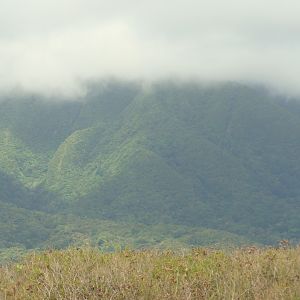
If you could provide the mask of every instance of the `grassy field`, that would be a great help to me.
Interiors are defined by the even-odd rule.
[[[31,254],[21,262],[11,264],[0,268],[0,299],[96,299],[221,299],[300,299],[300,247],[292,248],[287,247],[262,249],[250,248],[228,251],[222,251],[202,248],[179,252],[150,250],[144,251],[134,251],[128,250],[112,253],[105,253],[93,248],[60,250],[51,250],[44,252]]]

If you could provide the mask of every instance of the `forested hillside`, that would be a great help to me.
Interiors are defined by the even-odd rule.
[[[283,238],[298,242],[300,238],[300,102],[271,94],[261,87],[250,87],[232,83],[216,85],[203,85],[196,83],[178,83],[166,81],[149,84],[130,82],[107,81],[87,85],[86,96],[70,100],[18,93],[0,97],[0,248],[23,249],[54,246],[63,248],[69,244],[90,242],[101,245],[107,242],[131,244],[135,247],[173,245],[238,244],[252,242],[266,244],[274,243]]]

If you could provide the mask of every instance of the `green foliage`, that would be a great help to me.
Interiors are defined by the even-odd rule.
[[[0,128],[0,170],[2,170],[9,175],[16,178],[26,186],[30,187],[34,187],[40,184],[47,169],[47,159],[42,155],[37,155],[32,152],[20,139],[16,138],[10,130],[5,128],[3,129]]]
[[[0,200],[2,218],[0,222],[1,248],[19,246],[27,248],[53,246],[64,247],[70,244],[119,242],[140,247],[170,245],[185,246],[232,242],[238,244],[250,241],[266,244],[275,243],[278,239],[287,238],[298,243],[300,239],[300,201],[300,180],[300,104],[273,97],[261,88],[230,84],[207,86],[191,83],[158,82],[147,88],[135,83],[109,82],[94,83],[87,87],[87,93],[84,99],[69,102],[24,95],[15,95],[13,99],[3,99],[0,103]]]
[[[250,244],[250,241],[243,238],[237,235],[222,231],[205,229],[205,228],[160,224],[151,226],[140,223],[128,223],[116,222],[108,220],[101,220],[82,218],[72,215],[53,214],[21,208],[15,206],[10,204],[0,202],[0,262],[12,258],[16,258],[30,249],[65,248],[71,245],[76,246],[91,245],[99,247],[104,250],[114,250],[116,245],[121,247],[142,248],[154,247],[163,249],[166,248],[188,248],[193,246],[206,245],[210,245],[216,247],[226,247],[232,245],[241,245]]]

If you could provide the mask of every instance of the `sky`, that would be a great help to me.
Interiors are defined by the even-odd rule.
[[[208,81],[237,81],[264,84],[277,91],[300,96],[300,1],[296,0],[162,0],[112,0],[108,1],[98,0],[0,0],[0,91],[7,91],[17,88],[35,92],[48,93],[58,92],[71,96],[81,92],[83,82],[112,76],[117,78],[155,80],[162,78],[194,79]]]

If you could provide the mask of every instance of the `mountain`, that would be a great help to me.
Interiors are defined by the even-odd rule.
[[[300,237],[300,102],[270,93],[265,88],[231,83],[205,85],[193,82],[182,82],[162,81],[151,84],[115,81],[88,83],[85,96],[70,100],[20,93],[2,96],[0,102],[0,204],[1,208],[0,235],[0,248],[15,247],[33,248],[51,246],[64,247],[70,243],[91,240],[96,243],[100,241],[119,241],[131,243],[135,246],[160,245],[167,240],[184,246],[230,242],[238,244],[251,242],[265,244],[274,243],[283,238],[298,242]]]

